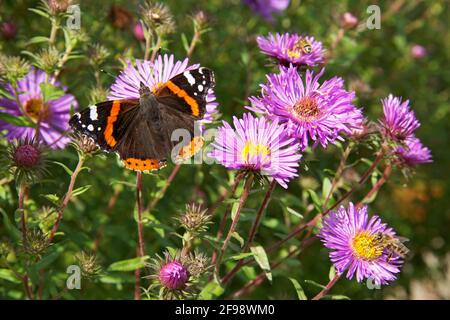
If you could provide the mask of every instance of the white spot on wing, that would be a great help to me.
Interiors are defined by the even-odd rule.
[[[189,71],[185,71],[183,74],[187,80],[190,85],[191,85],[195,84],[195,80],[194,78]]]
[[[198,85],[198,89],[201,93],[202,92],[204,88],[203,85],[199,84],[201,85]]]
[[[89,131],[93,131],[94,130],[94,126],[91,124],[89,124],[87,128]]]
[[[95,105],[90,107],[90,119],[93,121],[98,120],[98,117],[97,108]]]

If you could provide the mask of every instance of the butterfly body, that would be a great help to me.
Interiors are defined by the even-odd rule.
[[[189,141],[184,141],[181,147],[179,156],[183,158],[191,156],[201,147],[199,138],[194,136],[195,121],[202,119],[206,108],[206,97],[208,90],[214,86],[214,77],[211,70],[203,68],[183,72],[160,86],[156,92],[152,92],[145,84],[141,83],[139,90],[139,98],[107,101],[89,107],[76,114],[70,119],[69,124],[75,131],[90,137],[105,151],[118,153],[123,164],[129,169],[145,172],[157,170],[165,166],[168,158],[175,145],[171,138],[173,133],[178,129],[188,133],[190,137]]]

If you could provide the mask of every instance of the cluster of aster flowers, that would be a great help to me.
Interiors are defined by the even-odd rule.
[[[383,111],[384,115],[379,124],[380,131],[386,140],[394,143],[393,153],[397,158],[399,165],[407,167],[414,167],[420,164],[432,162],[430,150],[422,144],[420,140],[415,135],[415,131],[420,125],[414,113],[410,108],[408,100],[404,101],[399,97],[395,97],[391,94],[387,98],[382,99]]]

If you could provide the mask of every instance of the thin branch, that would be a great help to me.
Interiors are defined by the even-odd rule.
[[[312,298],[312,300],[319,300],[325,296],[331,289],[334,285],[340,278],[342,274],[339,274],[337,272],[333,279],[331,279],[324,289],[321,290],[317,295]]]

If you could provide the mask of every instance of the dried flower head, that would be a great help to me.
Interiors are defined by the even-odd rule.
[[[82,134],[74,134],[72,137],[72,141],[71,143],[76,149],[80,155],[85,156],[90,156],[94,154],[98,151],[99,151],[99,147],[98,146],[92,138],[86,135]]]
[[[187,268],[189,274],[192,278],[194,280],[202,276],[212,267],[211,262],[208,256],[202,252],[199,252],[195,251],[194,253],[190,253],[190,254],[183,258],[183,263]]]
[[[101,66],[108,57],[110,53],[107,48],[100,44],[96,43],[94,44],[89,46],[88,54],[89,60],[89,61],[94,67],[98,67]]]
[[[121,6],[117,5],[112,5],[109,14],[109,18],[113,26],[114,27],[118,29],[126,29],[132,24],[133,18],[132,14],[125,8]]]
[[[176,218],[180,223],[185,230],[193,234],[197,234],[206,231],[208,226],[211,222],[211,215],[207,214],[207,209],[202,209],[202,207],[199,203],[198,207],[195,203],[191,204],[192,205],[186,204],[186,210],[180,216]]]
[[[341,17],[340,22],[342,28],[346,29],[350,29],[355,28],[358,24],[358,18],[353,15],[353,14],[349,12],[345,12]]]
[[[89,98],[90,104],[97,104],[95,103],[106,101],[109,94],[109,91],[103,87],[99,86],[96,86],[91,89],[89,93]]]
[[[45,159],[45,151],[40,144],[38,144],[34,139],[24,138],[26,139],[13,141],[9,146],[8,154],[9,158],[9,168],[11,172],[15,177],[17,181],[26,180],[23,182],[31,183],[41,178],[48,173],[46,168],[47,162]]]
[[[175,29],[175,23],[172,15],[168,6],[162,3],[154,3],[151,1],[147,1],[142,8],[142,19],[148,28],[154,32],[158,34],[167,34],[173,32]]]
[[[75,257],[81,269],[82,275],[86,277],[93,277],[98,275],[101,271],[101,267],[98,263],[97,258],[95,253],[89,253],[84,251],[80,251],[82,252],[76,254]]]
[[[51,244],[49,240],[47,235],[43,233],[39,228],[35,228],[27,230],[25,238],[25,242],[23,244],[23,248],[25,252],[31,255],[36,256],[41,256],[44,252]]]
[[[200,32],[201,30],[205,30],[207,26],[208,22],[208,17],[204,11],[200,10],[193,14],[192,18],[194,25],[195,30]]]
[[[7,83],[14,84],[18,80],[24,77],[28,73],[30,66],[27,61],[19,57],[11,56],[0,55],[0,79],[4,79]]]
[[[33,63],[36,67],[44,71],[48,74],[53,74],[58,68],[58,64],[60,60],[61,56],[60,52],[53,46],[50,46],[49,48],[41,50],[39,53],[34,56],[35,61]]]

